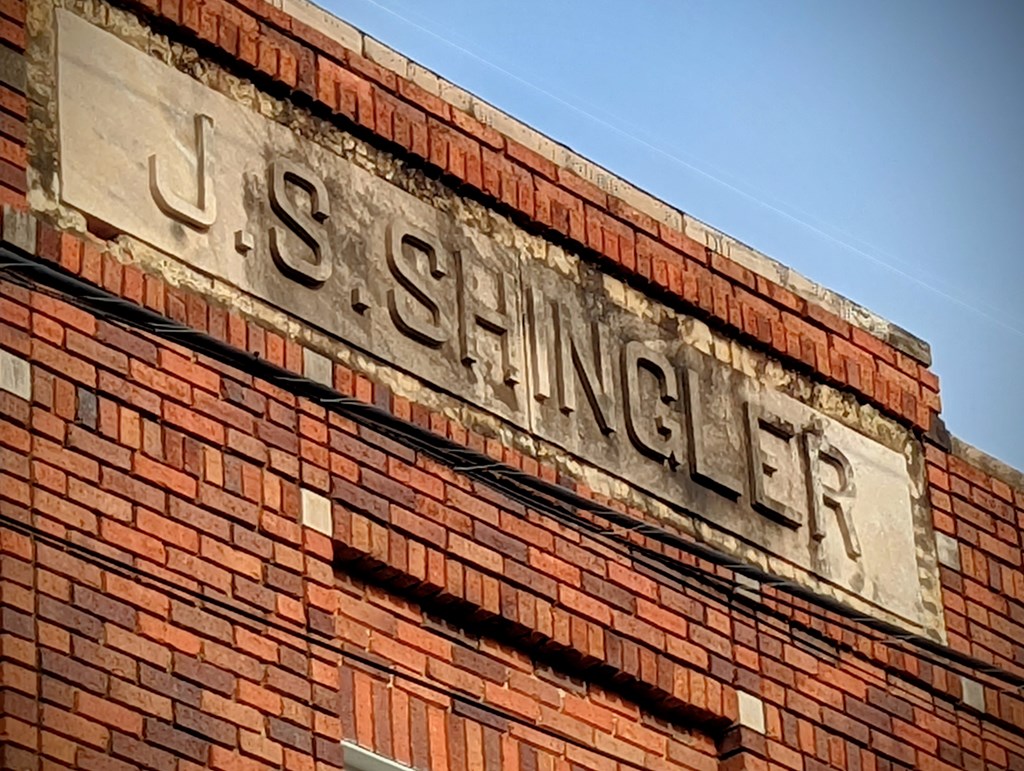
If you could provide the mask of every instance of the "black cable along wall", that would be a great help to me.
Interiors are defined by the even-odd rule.
[[[857,611],[833,599],[819,596],[801,585],[772,576],[758,568],[666,530],[587,499],[562,486],[550,483],[398,418],[386,410],[340,394],[333,389],[294,373],[87,283],[6,243],[0,246],[0,271],[13,281],[52,294],[109,321],[164,338],[286,390],[405,445],[523,505],[596,538],[622,556],[644,566],[650,572],[715,601],[725,603],[757,621],[769,618],[892,673],[943,700],[951,696],[879,659],[832,638],[753,597],[750,587],[701,569],[670,560],[658,552],[630,541],[626,533],[637,533],[775,589],[782,595],[772,601],[861,636],[870,629],[880,643],[912,654],[956,674],[983,673],[1003,683],[1003,691],[1019,697],[1024,678]],[[593,752],[597,750],[511,714],[451,691],[445,694],[483,710],[526,725]],[[4,516],[4,525],[53,542],[61,540]],[[331,647],[324,639],[308,638],[375,669],[388,669],[370,659]],[[391,669],[389,673],[442,693],[445,689]],[[93,557],[124,573],[136,570],[97,553]],[[785,595],[811,603],[812,608],[798,607],[784,599]],[[814,605],[830,611],[840,619],[815,612]],[[66,542],[65,547],[86,554],[85,548]],[[1016,726],[988,717],[1014,731]],[[604,520],[613,527],[602,527],[594,519]],[[631,766],[629,761],[600,753]]]

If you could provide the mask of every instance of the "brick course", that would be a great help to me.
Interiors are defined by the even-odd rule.
[[[155,763],[233,763],[234,752],[273,763],[291,753],[335,763],[340,735],[421,764],[441,742],[453,759],[478,750],[486,731],[497,731],[501,757],[522,757],[522,746],[568,760],[585,751],[565,737],[650,768],[654,755],[685,768],[713,767],[732,745],[748,765],[851,767],[870,756],[908,767],[940,767],[944,741],[959,733],[957,753],[998,745],[1009,763],[1024,762],[1024,705],[1007,685],[970,671],[985,687],[985,717],[964,706],[959,667],[915,653],[849,621],[764,587],[765,612],[742,607],[723,592],[717,599],[678,571],[657,571],[583,531],[516,503],[333,412],[154,335],[126,332],[52,297],[3,283],[2,339],[38,344],[37,330],[64,344],[35,361],[32,404],[6,396],[1,445],[30,459],[5,471],[4,516],[33,526],[34,539],[12,530],[5,541],[5,630],[16,646],[45,653],[50,666],[20,679],[55,695],[43,698],[37,742],[46,748],[47,714],[73,714],[65,730],[83,752],[108,751],[130,760],[142,740]],[[937,528],[960,538],[964,576],[942,569],[952,647],[1016,674],[1013,638],[1016,530],[997,527],[1021,515],[1019,495],[1007,486],[931,446],[928,453]],[[334,495],[334,541],[299,526],[299,490],[309,478]],[[766,735],[732,738],[738,689],[759,694],[765,703]],[[283,474],[266,452],[232,440],[236,424],[252,437],[271,436],[299,461]],[[391,407],[470,445],[472,433],[391,396]],[[205,319],[216,313],[203,299],[156,283],[149,305],[161,309],[176,294]],[[632,538],[639,545],[727,580],[729,572],[645,538]],[[48,671],[96,698],[59,696]],[[242,321],[235,338],[274,340],[274,333]],[[79,421],[82,400],[110,416],[90,426]],[[518,719],[555,730],[560,739],[534,736]],[[499,711],[501,729],[480,722],[483,706]],[[209,393],[229,394],[237,406],[212,408]],[[336,364],[335,383],[353,384],[359,377]],[[303,362],[282,339],[280,361]],[[317,717],[308,700],[341,707]],[[583,767],[604,767],[608,759],[587,755]],[[363,725],[353,696],[356,704],[376,705]],[[53,548],[66,540],[77,546],[71,554]],[[379,405],[372,382],[362,398]],[[422,729],[422,743],[401,738]],[[116,573],[96,561],[115,559]],[[329,683],[310,678],[315,667]],[[993,571],[1007,583],[990,584]]]
[[[32,399],[0,393],[0,765],[12,768],[342,768],[342,738],[419,768],[927,769],[1024,768],[1024,653],[1024,570],[1020,569],[1024,492],[924,438],[934,526],[958,545],[961,569],[940,569],[951,656],[898,639],[769,585],[746,589],[731,570],[644,531],[627,532],[601,511],[525,502],[349,414],[155,333],[125,327],[38,285],[0,280],[0,349],[32,362]],[[883,342],[654,220],[405,79],[258,0],[125,3],[234,61],[267,88],[285,89],[317,111],[330,111],[395,152],[419,157],[461,190],[515,213],[520,222],[576,244],[608,268],[632,276],[656,297],[694,310],[827,382],[851,389],[917,429],[929,429],[939,408],[937,380],[924,367]],[[73,276],[301,376],[303,351],[297,342],[112,256],[101,242],[39,222],[35,254]],[[645,514],[595,494],[547,466],[384,388],[360,373],[334,363],[333,386],[341,394],[641,521]],[[25,208],[25,96],[0,82],[0,198]],[[23,1],[0,2],[0,46],[19,54],[25,46]],[[333,537],[301,525],[303,488],[332,498]],[[764,733],[740,724],[740,692],[763,703]]]
[[[635,280],[662,299],[685,308],[837,386],[858,393],[888,413],[925,432],[931,429],[940,406],[937,379],[929,370],[880,339],[854,326],[662,223],[657,223],[616,198],[430,93],[412,81],[319,34],[261,0],[174,0],[160,3],[132,2],[145,12],[183,26],[205,50],[227,56],[262,83],[267,81],[360,130],[368,139],[429,166],[462,190],[507,210],[524,225],[570,243],[599,260],[602,265]]]
[[[0,204],[16,205],[22,203],[27,189],[27,113],[28,107],[25,94],[25,63],[23,55],[26,41],[25,30],[25,19],[26,9],[24,0],[7,0],[0,4]]]

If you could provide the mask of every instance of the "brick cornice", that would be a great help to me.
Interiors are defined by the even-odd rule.
[[[623,275],[657,298],[685,309],[835,386],[855,392],[889,414],[923,432],[931,429],[940,410],[939,381],[928,368],[883,340],[687,236],[683,232],[640,211],[437,96],[262,0],[121,0],[162,22],[183,29],[220,58],[227,58],[321,112],[325,111],[390,149],[440,172],[450,183],[504,211],[526,227],[576,247],[610,271]]]

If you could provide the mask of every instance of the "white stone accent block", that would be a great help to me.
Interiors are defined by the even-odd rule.
[[[940,564],[955,570],[960,570],[961,566],[958,541],[949,535],[937,531],[935,535],[936,544],[937,558]]]
[[[409,78],[409,60],[394,50],[380,42],[368,36],[363,36],[363,43],[364,53],[367,58],[404,78]]]
[[[442,79],[439,82],[439,94],[440,98],[455,107],[465,112],[472,114],[474,98],[469,92]]]
[[[410,62],[408,68],[408,75],[409,79],[429,93],[435,96],[440,96],[441,90],[441,80],[437,74],[430,70],[414,62]]]
[[[8,205],[3,205],[3,222],[2,235],[4,240],[28,253],[34,253],[36,248],[38,224],[34,215],[30,212],[14,208]]]
[[[985,697],[984,686],[980,683],[971,679],[961,675],[962,695],[962,700],[964,704],[977,710],[981,711],[985,711]]]
[[[333,537],[333,526],[332,507],[330,499],[307,489],[301,489],[302,524],[311,528],[329,537]]]
[[[276,0],[274,4],[300,21],[314,28],[345,47],[361,55],[363,54],[363,35],[359,30],[308,0]]]
[[[756,593],[760,591],[761,587],[761,582],[750,576],[737,572],[735,575],[735,582],[738,586]]]
[[[29,362],[5,351],[0,350],[0,389],[7,391],[22,399],[27,401],[31,399],[31,369]]]
[[[735,590],[736,594],[742,596],[755,600],[761,599],[761,584],[758,580],[740,573],[735,573],[735,580],[736,586]]]
[[[316,352],[309,349],[304,349],[304,373],[305,377],[328,387],[333,388],[334,384],[333,375],[333,364],[331,360],[324,356]]]
[[[343,749],[345,768],[354,771],[410,771],[411,767],[400,763],[367,750],[352,742],[342,741],[341,745]]]
[[[746,727],[761,734],[765,734],[765,718],[763,701],[758,697],[742,691],[738,691],[739,725]]]

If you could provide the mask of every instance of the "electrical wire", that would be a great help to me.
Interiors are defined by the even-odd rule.
[[[469,477],[530,508],[556,518],[565,525],[611,539],[608,543],[622,554],[677,582],[681,573],[693,579],[687,587],[699,593],[717,592],[716,601],[726,602],[756,616],[766,614],[817,638],[825,638],[819,630],[801,623],[749,595],[751,590],[723,577],[667,559],[655,550],[647,549],[579,516],[579,510],[603,519],[624,530],[643,533],[647,537],[729,570],[812,605],[804,608],[789,602],[790,609],[863,636],[866,629],[888,638],[877,641],[904,650],[907,644],[931,654],[931,663],[950,668],[951,664],[972,672],[981,672],[1011,686],[1015,695],[1024,684],[1023,678],[885,622],[859,613],[833,599],[817,595],[801,585],[774,577],[755,567],[661,528],[591,501],[559,485],[551,484],[395,417],[391,413],[328,388],[257,357],[88,284],[5,245],[0,250],[6,261],[0,267],[30,276],[33,283],[58,292],[66,300],[117,323],[176,340],[195,351],[276,384],[423,453],[452,468],[461,467]],[[906,679],[908,675],[857,650],[852,652]],[[916,685],[949,698],[926,681],[917,681]],[[827,616],[817,610],[819,605],[838,617]],[[771,602],[787,604],[782,597],[774,597]],[[843,624],[844,617],[859,625]],[[832,645],[842,645],[829,637]]]

